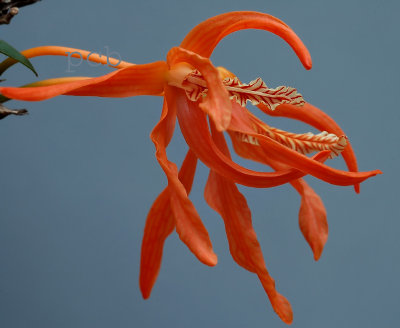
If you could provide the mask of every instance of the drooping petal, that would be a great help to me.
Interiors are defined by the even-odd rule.
[[[252,225],[251,214],[245,198],[239,191],[235,184],[212,170],[211,169],[205,190],[205,198],[210,207],[220,214],[224,221],[231,254],[235,261],[240,265],[246,269],[257,274],[269,298],[274,310],[284,322],[288,324],[292,322],[293,316],[290,304],[286,299],[276,291],[274,280],[269,274],[266,268],[262,253],[261,248]],[[223,136],[221,132],[213,131],[214,140],[224,154],[229,157],[229,151]]]
[[[175,220],[171,209],[170,200],[170,193],[167,186],[163,191],[156,199],[151,208],[147,217],[142,243],[141,254],[140,274],[139,283],[143,298],[147,299],[149,297],[158,275],[161,265],[162,256],[164,243],[166,239],[171,233],[175,227]],[[188,195],[191,189],[196,168],[197,159],[190,149],[186,156],[178,175],[179,179],[184,186]]]
[[[292,181],[292,184],[301,196],[301,203],[299,211],[299,225],[301,232],[313,251],[314,256],[314,260],[318,261],[321,255],[328,238],[328,226],[326,210],[322,201],[318,194],[302,179]]]
[[[310,69],[312,65],[311,57],[307,49],[298,36],[293,31],[290,27],[280,20],[270,15],[258,12],[242,11],[237,12],[232,12],[215,16],[199,24],[185,37],[180,46],[197,53],[202,56],[206,57],[210,57],[214,49],[221,39],[233,32],[245,29],[259,29],[268,31],[277,35],[285,40],[293,49],[306,69]]]
[[[329,229],[328,226],[326,209],[319,195],[302,179],[299,179],[289,182],[301,196],[301,202],[299,212],[299,226],[303,235],[313,252],[314,260],[318,261],[321,255],[328,238],[328,233]],[[263,158],[274,170],[281,170],[287,168],[284,164],[274,161],[269,158]]]
[[[282,145],[276,141],[255,132],[247,114],[240,105],[232,103],[232,118],[229,130],[248,135],[256,139],[266,155],[293,168],[295,168],[329,183],[337,185],[353,185],[361,182],[371,177],[381,173],[381,171],[377,170],[366,172],[348,172],[335,169],[320,163],[305,156]]]
[[[175,93],[176,96],[168,100],[168,105],[176,107],[178,119],[182,133],[189,146],[194,152],[198,158],[210,168],[226,178],[246,186],[262,188],[273,187],[289,182],[294,179],[302,177],[306,174],[294,169],[290,169],[278,172],[258,172],[244,168],[234,162],[223,154],[214,143],[211,137],[209,130],[205,113],[199,109],[198,104],[190,101],[186,98],[185,92],[179,89],[169,86],[165,89],[170,91],[166,93],[168,99],[168,94]],[[315,157],[315,160],[324,160],[328,157],[330,152],[322,152]]]
[[[166,148],[171,140],[175,124],[176,116],[175,107],[168,104],[165,101],[160,120],[151,133],[151,138],[156,148],[156,156],[159,163],[168,178],[168,187],[170,195],[170,201],[171,207],[175,220],[176,230],[180,238],[200,261],[207,265],[214,266],[217,262],[217,257],[213,251],[210,239],[207,231],[202,223],[200,218],[194,206],[190,200],[184,186],[178,177],[178,171],[176,165],[168,160],[166,152]],[[173,93],[168,96],[168,102],[175,97]]]
[[[170,205],[170,193],[167,187],[156,199],[151,208],[147,217],[142,243],[140,271],[139,283],[143,298],[146,299],[149,297],[158,275],[160,269],[164,243],[167,237],[171,234],[175,227],[175,222]]]
[[[0,93],[9,98],[20,100],[33,101],[38,101],[48,99],[60,95],[88,96],[111,97],[128,97],[142,95],[162,95],[165,81],[165,75],[167,71],[167,66],[165,62],[160,61],[148,64],[129,66],[129,67],[112,72],[103,76],[82,80],[78,80],[61,84],[57,83],[53,85],[22,88],[0,87]]]
[[[257,106],[264,112],[269,115],[290,118],[298,120],[308,124],[320,130],[335,134],[339,136],[345,134],[338,124],[328,115],[316,107],[308,103],[303,106],[299,107],[288,104],[284,104],[279,106],[273,111],[268,110],[266,106],[261,105]],[[358,167],[356,157],[349,140],[346,147],[342,153],[341,153],[348,167],[349,171],[356,172],[358,171]],[[354,184],[355,192],[359,193],[359,184]]]
[[[80,49],[65,47],[57,46],[42,46],[28,49],[20,52],[27,58],[32,58],[40,56],[65,56],[69,57],[78,58],[110,66],[118,69],[127,67],[135,64],[127,62],[121,60],[97,53],[84,50]],[[15,59],[9,58],[0,63],[0,76],[3,72],[16,63]]]
[[[229,125],[231,117],[231,103],[229,99],[228,93],[224,87],[221,80],[218,69],[212,65],[211,61],[207,58],[202,57],[197,54],[179,47],[174,47],[169,52],[167,56],[167,63],[171,67],[180,62],[186,62],[190,64],[200,71],[207,83],[208,89],[209,97],[204,98],[199,107],[212,118],[215,123],[218,130],[221,131],[226,130]]]
[[[299,225],[300,229],[313,252],[315,261],[319,259],[322,253],[323,249],[328,237],[328,227],[326,211],[322,201],[318,195],[313,190],[303,179],[298,179],[290,181],[290,183],[297,191],[301,197],[301,203],[299,213]],[[244,158],[256,161],[269,166],[277,171],[287,169],[286,165],[273,160],[269,155],[268,157],[259,145],[241,141],[231,132],[231,140],[236,153],[240,156]]]

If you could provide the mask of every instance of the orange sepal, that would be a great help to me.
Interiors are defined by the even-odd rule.
[[[231,131],[248,135],[258,140],[259,144],[265,154],[275,160],[314,176],[326,182],[337,185],[353,185],[361,182],[371,177],[383,173],[379,170],[377,170],[366,172],[350,172],[338,170],[322,164],[286,147],[271,139],[263,135],[257,133],[253,131],[252,123],[244,110],[240,105],[232,103],[232,117],[231,124],[229,128]]]
[[[166,152],[166,148],[171,139],[173,133],[176,117],[175,106],[170,107],[169,104],[175,95],[166,92],[166,96],[168,100],[168,106],[165,100],[160,120],[151,133],[151,138],[156,148],[156,156],[159,163],[168,178],[168,187],[170,194],[170,203],[175,220],[176,230],[180,238],[197,258],[203,263],[207,265],[213,266],[217,264],[217,257],[213,251],[211,242],[207,231],[202,223],[200,218],[185,189],[178,177],[178,171],[176,165],[168,160]]]
[[[261,248],[252,225],[251,214],[245,198],[239,191],[235,184],[212,170],[211,169],[204,193],[206,200],[210,207],[220,214],[224,221],[231,254],[235,261],[241,266],[248,270],[257,274],[272,305],[274,310],[285,323],[292,323],[293,316],[290,304],[286,299],[276,291],[274,280],[269,274],[266,268],[262,253]],[[230,157],[228,148],[222,133],[215,131],[212,125],[213,135],[213,139],[223,153],[228,157]]]
[[[344,131],[340,127],[331,117],[316,107],[306,102],[303,106],[296,106],[288,104],[283,104],[277,107],[274,111],[270,111],[266,106],[262,105],[257,106],[268,115],[273,116],[285,117],[298,120],[310,125],[321,131],[326,131],[334,134],[338,136],[345,135]],[[347,145],[343,152],[341,153],[348,167],[349,171],[356,172],[358,171],[358,167],[356,157],[349,141],[347,141]],[[355,192],[359,193],[360,189],[359,184],[354,184]]]
[[[0,93],[9,98],[20,100],[33,101],[39,101],[51,98],[60,95],[88,96],[111,97],[126,97],[142,95],[162,95],[165,81],[165,75],[167,71],[167,66],[165,62],[160,61],[148,64],[129,66],[129,67],[112,72],[103,76],[65,83],[46,86],[21,88],[4,87],[0,87]]]
[[[319,259],[322,253],[323,249],[328,237],[328,227],[326,211],[322,201],[318,195],[313,190],[303,179],[291,180],[290,183],[298,192],[301,196],[301,203],[299,213],[299,225],[304,237],[310,246],[313,252],[315,261]],[[273,160],[263,152],[260,146],[250,144],[239,141],[235,136],[231,134],[232,143],[236,153],[241,157],[259,162],[270,166],[277,171],[287,169],[287,166],[279,162]]]
[[[139,283],[143,298],[147,299],[150,295],[152,289],[155,283],[160,270],[164,243],[166,239],[171,233],[175,227],[175,220],[172,213],[170,203],[170,194],[168,188],[165,188],[155,201],[152,206],[147,217],[142,243],[140,271]],[[185,187],[187,193],[189,194],[191,189],[196,168],[197,160],[193,152],[189,150],[186,156],[178,175],[179,179]]]
[[[268,31],[277,35],[285,40],[293,49],[306,69],[310,69],[312,65],[311,57],[307,49],[300,39],[289,26],[280,20],[270,15],[263,13],[247,11],[237,11],[223,14],[215,16],[204,21],[191,30],[182,42],[180,46],[191,51],[195,52],[204,57],[210,57],[214,49],[223,38],[231,33],[245,29],[259,29]]]

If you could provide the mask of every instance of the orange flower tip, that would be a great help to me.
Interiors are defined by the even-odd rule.
[[[354,189],[357,194],[361,193],[360,192],[360,184],[356,184],[355,186],[354,184]]]
[[[314,260],[317,261],[319,260],[322,254],[322,249],[320,250],[317,251],[316,249],[313,253],[314,255]]]
[[[206,265],[211,266],[211,267],[217,265],[218,261],[217,255],[212,251],[211,252],[207,252],[207,254],[202,254],[200,260],[200,261]]]
[[[285,297],[278,293],[277,293],[275,297],[273,298],[272,303],[274,310],[281,319],[281,320],[287,324],[291,324],[293,321],[293,314],[291,306],[289,302]]]
[[[306,70],[311,70],[312,66],[312,61],[310,56],[309,58],[308,58],[303,62],[303,66],[304,66]]]
[[[140,287],[143,299],[145,299],[145,300],[149,298],[151,293],[151,289],[146,288],[142,286]]]

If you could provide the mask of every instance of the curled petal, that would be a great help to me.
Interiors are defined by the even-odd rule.
[[[215,16],[197,25],[186,37],[182,42],[180,46],[184,48],[197,53],[205,57],[210,57],[214,49],[223,38],[231,33],[245,29],[259,29],[268,31],[277,35],[285,40],[293,49],[306,69],[310,69],[312,65],[311,57],[307,49],[298,36],[293,31],[290,27],[280,20],[270,15],[257,12],[243,11],[232,12]]]
[[[318,108],[308,103],[303,106],[299,107],[288,104],[279,105],[272,113],[266,106],[260,105],[258,107],[267,114],[273,116],[286,117],[298,120],[308,124],[320,130],[335,134],[339,136],[345,134],[338,124],[329,116]],[[347,141],[347,145],[343,152],[341,153],[348,167],[349,171],[356,172],[358,171],[357,160],[351,145],[349,141]],[[354,184],[355,192],[359,193],[359,184]]]
[[[153,286],[157,278],[160,269],[164,243],[166,239],[171,233],[175,227],[175,221],[170,204],[170,193],[168,188],[165,188],[155,201],[152,206],[147,217],[142,243],[141,254],[140,274],[139,283],[143,298],[147,299],[150,295]],[[187,193],[189,194],[191,189],[196,168],[197,160],[193,152],[189,150],[186,156],[178,175],[179,179],[184,186]]]
[[[203,76],[207,84],[209,96],[204,98],[199,107],[206,112],[214,121],[218,130],[221,131],[226,130],[229,125],[231,117],[231,104],[228,93],[224,87],[221,80],[218,69],[212,65],[211,61],[207,58],[202,57],[197,54],[182,48],[176,47],[170,50],[167,56],[167,61],[170,67],[180,62],[186,62],[195,67]]]
[[[192,102],[187,99],[185,93],[180,89],[168,86],[166,89],[166,95],[169,107],[174,106],[177,111],[178,120],[184,137],[189,146],[200,160],[219,174],[231,180],[246,186],[262,188],[273,187],[289,182],[294,179],[302,177],[306,174],[294,169],[290,169],[278,172],[258,172],[244,168],[234,162],[220,151],[213,141],[210,134],[207,122],[206,116],[199,108],[197,103]],[[330,152],[322,152],[314,159],[323,161],[328,157]],[[175,95],[171,98],[169,95]]]
[[[210,239],[207,231],[202,223],[200,218],[194,206],[190,200],[184,186],[178,177],[178,171],[176,165],[168,160],[166,152],[166,148],[171,139],[173,133],[176,117],[176,113],[173,105],[170,109],[165,101],[160,120],[151,133],[151,138],[156,148],[156,156],[159,163],[168,178],[168,188],[170,195],[170,201],[171,207],[175,220],[176,230],[180,238],[200,261],[207,265],[214,266],[217,262],[217,257],[213,251]],[[174,97],[172,94],[170,97]]]
[[[293,316],[290,304],[286,299],[276,291],[274,280],[269,274],[266,268],[262,253],[261,248],[252,225],[251,214],[245,198],[239,191],[235,184],[212,170],[211,169],[205,190],[205,198],[210,207],[219,213],[224,221],[231,254],[235,261],[241,266],[248,270],[257,274],[266,292],[275,311],[285,323],[291,323]],[[213,136],[216,143],[225,155],[229,157],[229,151],[223,136],[220,132],[213,131]]]
[[[22,88],[0,87],[0,92],[6,97],[19,100],[34,101],[38,101],[48,99],[60,95],[88,96],[111,97],[128,97],[142,95],[162,95],[165,81],[165,75],[167,71],[167,66],[165,62],[160,61],[148,64],[129,66],[129,67],[115,71],[103,76],[63,83],[56,83],[52,85]]]
[[[249,135],[257,140],[266,155],[293,168],[295,168],[329,183],[337,185],[353,185],[361,182],[371,177],[381,173],[381,171],[377,170],[366,172],[349,172],[338,170],[322,164],[284,146],[268,137],[259,134],[254,131],[249,117],[240,105],[236,104],[232,104],[232,117],[231,124],[229,128],[232,131]]]

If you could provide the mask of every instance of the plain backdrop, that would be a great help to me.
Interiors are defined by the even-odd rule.
[[[399,2],[395,0],[344,0],[176,1],[82,1],[65,1],[43,1],[22,9],[9,26],[0,25],[1,37],[20,50],[41,45],[61,45],[105,53],[107,48],[133,63],[145,63],[164,59],[169,49],[177,45],[196,24],[219,13],[237,10],[253,10],[270,13],[289,24],[309,47],[313,60],[313,69],[306,72],[287,43],[270,33],[252,30],[238,32],[223,40],[211,58],[214,64],[225,66],[246,82],[261,76],[269,86],[287,85],[297,87],[307,101],[321,108],[335,119],[346,132],[355,150],[361,170],[381,169],[384,173],[363,183],[358,196],[351,187],[332,186],[312,178],[306,178],[323,199],[328,213],[330,235],[321,259],[316,263],[298,228],[299,197],[289,185],[266,190],[240,187],[252,210],[254,225],[271,275],[276,279],[278,290],[289,299],[293,307],[295,328],[393,327],[399,322],[399,219],[398,172],[400,165],[398,128],[400,121],[399,100]],[[30,115],[23,117],[8,117],[0,122],[0,327],[11,328],[36,327],[97,327],[193,327],[286,327],[273,311],[257,277],[241,268],[231,259],[222,220],[204,202],[203,191],[209,169],[199,164],[191,197],[209,232],[219,263],[212,268],[200,264],[174,233],[167,239],[160,275],[149,300],[142,300],[138,284],[141,239],[147,213],[153,201],[166,184],[166,179],[154,156],[154,147],[148,136],[160,116],[162,101],[160,97],[141,97],[120,99],[61,97],[38,103],[8,102],[10,108],[28,108]],[[69,73],[66,57],[31,59],[41,78],[78,75],[99,76],[112,70],[106,67],[93,67],[84,62]],[[21,64],[4,73],[2,85],[20,85],[38,80]],[[180,165],[187,148],[178,127],[167,155]],[[316,131],[297,122],[260,116],[271,125],[295,132]],[[333,167],[344,168],[341,158],[329,162]],[[252,168],[265,169],[260,166],[240,161]]]

